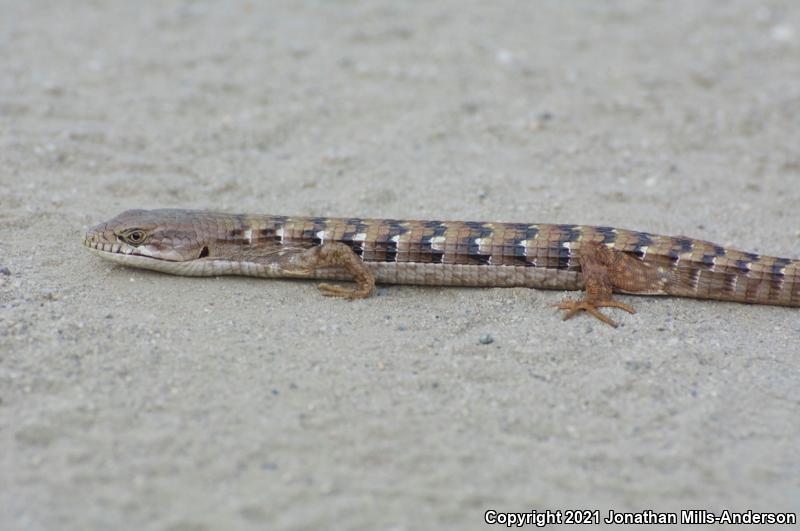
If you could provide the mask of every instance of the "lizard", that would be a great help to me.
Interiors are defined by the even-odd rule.
[[[614,299],[612,294],[665,295],[771,305],[800,307],[800,260],[759,255],[692,238],[667,236],[604,226],[560,224],[341,218],[238,214],[179,209],[152,210],[129,210],[86,231],[83,245],[101,257],[123,265],[185,276],[243,275],[261,277],[309,278],[355,282],[354,289],[322,282],[319,286],[322,295],[355,299],[369,297],[376,283],[448,286],[509,287],[586,291],[583,299],[566,300],[554,306],[564,311],[564,321],[583,311],[614,327],[618,325],[599,308],[617,308],[635,314],[633,306]]]

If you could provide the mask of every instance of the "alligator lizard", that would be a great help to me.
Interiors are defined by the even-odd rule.
[[[355,289],[328,284],[318,286],[324,295],[352,298],[368,297],[376,283],[454,286],[521,287],[586,291],[584,299],[560,302],[566,320],[582,310],[615,327],[616,323],[598,310],[602,307],[617,307],[634,314],[632,306],[612,299],[612,292],[647,295],[664,295],[800,307],[800,260],[761,256],[686,237],[673,237],[608,227],[545,224],[308,217],[232,214],[190,210],[167,209],[159,210],[129,210],[87,231],[84,244],[101,257],[129,266],[188,276],[245,275],[263,277],[311,278],[355,281]]]

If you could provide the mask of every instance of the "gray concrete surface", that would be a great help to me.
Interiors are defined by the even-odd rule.
[[[798,310],[685,300],[623,297],[640,310],[615,331],[585,317],[563,323],[553,307],[566,293],[525,290],[392,287],[367,300],[350,303],[321,298],[313,283],[235,278],[188,279],[120,268],[101,262],[81,248],[83,228],[131,207],[184,207],[270,213],[603,224],[707,239],[751,251],[797,257],[800,251],[800,5],[792,0],[711,2],[588,1],[92,2],[0,1],[0,263],[10,274],[0,274],[0,528],[45,530],[368,529],[373,530],[482,529],[484,510],[607,509],[800,511],[800,314]]]

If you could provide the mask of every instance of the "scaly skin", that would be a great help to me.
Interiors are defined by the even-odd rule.
[[[567,301],[557,306],[567,311],[566,318],[584,310],[611,325],[616,325],[596,309],[610,305],[633,313],[632,307],[612,300],[612,291],[631,294],[664,295],[800,307],[800,261],[742,252],[697,239],[659,235],[607,227],[541,224],[421,221],[349,218],[317,218],[216,213],[205,211],[168,209],[160,210],[130,210],[87,231],[85,245],[104,258],[128,265],[181,275],[202,276],[233,274],[267,277],[313,278],[356,281],[356,290],[323,284],[323,294],[356,298],[368,296],[375,283],[468,286],[522,287],[587,291],[582,301]]]

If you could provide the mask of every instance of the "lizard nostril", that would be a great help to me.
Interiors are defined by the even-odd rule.
[[[207,246],[204,246],[201,251],[198,257],[198,259],[202,258],[210,256],[209,255],[209,250]]]

